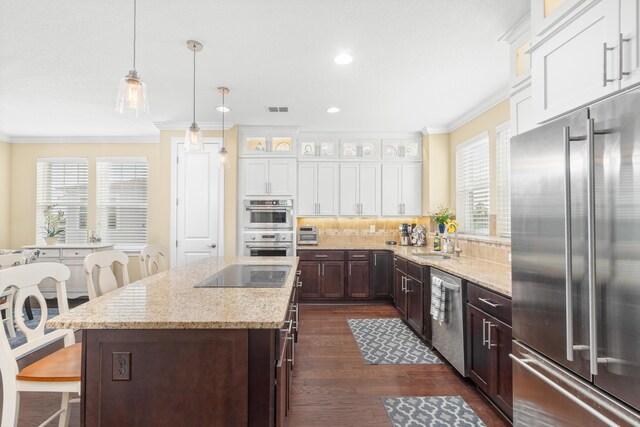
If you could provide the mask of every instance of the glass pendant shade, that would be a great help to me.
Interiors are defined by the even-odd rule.
[[[148,114],[149,110],[147,95],[146,84],[141,80],[137,71],[131,70],[128,75],[122,78],[120,82],[116,104],[116,111],[121,114],[131,115],[136,117],[143,115]]]
[[[185,135],[185,152],[196,152],[204,150],[204,143],[202,133],[200,129],[196,123],[192,123],[191,127],[186,130]]]
[[[228,164],[228,152],[224,146],[219,150],[219,158],[220,162],[223,166],[227,166]]]

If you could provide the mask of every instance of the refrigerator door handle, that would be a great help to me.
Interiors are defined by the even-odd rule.
[[[589,345],[590,371],[593,376],[598,375],[598,367],[597,352],[598,348],[597,333],[596,280],[595,264],[596,260],[595,247],[595,142],[595,135],[604,135],[611,132],[607,130],[595,131],[595,119],[589,117],[588,121],[587,144],[588,155],[587,168],[587,236],[588,258],[588,295],[589,317],[589,334],[590,340]]]
[[[572,239],[571,216],[571,153],[570,146],[572,141],[584,141],[586,136],[572,137],[570,133],[570,126],[564,128],[564,156],[565,164],[564,187],[565,245],[565,262],[566,278],[565,282],[566,334],[566,357],[568,361],[574,361],[574,350],[583,350],[588,349],[588,346],[574,346],[573,341],[573,305],[572,284],[573,280],[572,273]]]
[[[528,359],[521,359],[509,353],[509,357],[515,362],[530,373],[567,398],[601,421],[606,425],[613,427],[617,427],[619,426],[604,415],[583,401],[578,398],[572,393],[544,375],[540,373],[529,365],[528,362],[535,362],[534,360]]]

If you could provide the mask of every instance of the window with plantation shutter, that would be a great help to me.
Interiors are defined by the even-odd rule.
[[[460,225],[460,231],[468,234],[489,235],[489,150],[488,135],[484,134],[458,146],[456,150],[456,217]]]
[[[96,163],[96,188],[97,194],[96,205],[97,215],[96,222],[103,242],[113,243],[118,249],[140,249],[147,244],[147,158],[97,158]]]
[[[57,243],[87,243],[88,172],[88,163],[86,158],[38,158],[37,163],[36,208],[36,243],[41,244],[45,235],[45,211],[48,206],[53,206],[52,213],[60,211],[64,212],[64,218],[60,226],[65,231],[58,235]]]
[[[496,235],[504,237],[510,237],[510,231],[511,227],[510,220],[511,216],[510,207],[510,134],[509,123],[505,123],[496,129]]]

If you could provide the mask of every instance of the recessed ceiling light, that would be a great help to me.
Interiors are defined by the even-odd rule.
[[[340,110],[340,108],[336,107],[329,107],[325,110],[329,113],[338,113]]]
[[[217,106],[216,109],[219,112],[229,112],[232,110],[229,107],[225,106]]]
[[[353,61],[353,57],[351,55],[344,53],[342,53],[335,57],[334,60],[335,63],[340,65],[344,65],[349,64]]]

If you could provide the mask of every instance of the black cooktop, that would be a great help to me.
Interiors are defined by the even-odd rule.
[[[227,267],[221,271],[195,285],[196,288],[201,287],[229,288],[233,287],[256,288],[282,288],[291,269],[291,265],[257,265],[234,265]]]

